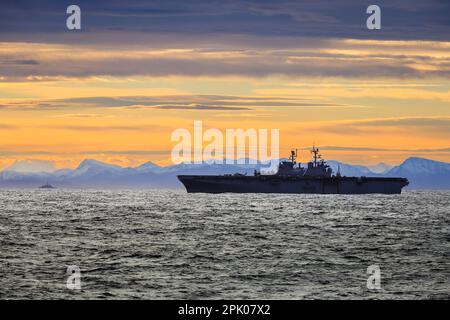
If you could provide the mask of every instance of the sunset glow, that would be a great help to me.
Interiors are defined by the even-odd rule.
[[[170,164],[170,133],[177,128],[191,128],[194,120],[202,120],[205,125],[223,130],[227,128],[280,128],[282,155],[292,148],[306,148],[314,144],[322,146],[327,158],[353,163],[374,164],[382,161],[396,165],[407,157],[425,155],[431,159],[450,161],[450,41],[422,36],[418,39],[401,39],[401,32],[392,37],[388,32],[375,39],[350,32],[346,35],[310,36],[287,34],[280,36],[251,35],[245,32],[200,35],[195,32],[184,36],[175,32],[140,32],[131,28],[115,32],[94,26],[75,34],[36,32],[36,36],[29,37],[19,33],[15,41],[4,33],[0,37],[0,170],[19,159],[46,159],[54,161],[57,167],[76,167],[82,159],[92,158],[125,166],[133,166],[150,160],[162,164]],[[305,150],[300,157],[310,157]],[[260,10],[261,15],[273,16]]]

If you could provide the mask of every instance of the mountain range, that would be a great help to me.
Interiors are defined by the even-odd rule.
[[[91,159],[86,159],[81,162],[77,168],[55,170],[51,164],[33,160],[25,160],[17,161],[11,166],[0,172],[0,187],[4,188],[29,187],[34,188],[46,183],[50,183],[56,187],[73,188],[183,188],[176,176],[180,174],[230,174],[238,172],[250,175],[257,169],[264,167],[261,163],[255,164],[189,164],[185,163],[163,167],[151,162],[147,162],[137,167],[123,167],[105,163]],[[340,171],[343,176],[405,177],[411,182],[409,188],[416,189],[450,189],[450,163],[441,162],[423,158],[413,157],[406,160],[401,164],[393,167],[382,163],[375,166],[369,166],[353,165],[331,160],[327,162],[334,172]]]

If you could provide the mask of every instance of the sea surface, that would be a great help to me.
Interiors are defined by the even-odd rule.
[[[450,299],[450,191],[407,191],[401,195],[326,195],[188,194],[184,191],[156,190],[0,190],[0,299],[307,299]],[[80,290],[67,289],[67,267],[73,265],[80,267]],[[374,264],[380,268],[380,289],[367,289],[367,268]]]

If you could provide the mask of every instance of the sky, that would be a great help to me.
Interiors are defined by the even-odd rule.
[[[205,128],[279,129],[282,156],[292,148],[300,148],[300,162],[310,159],[306,149],[313,144],[321,147],[325,158],[366,165],[382,162],[398,164],[408,157],[415,156],[450,162],[450,1],[432,1],[384,1],[345,0],[337,1],[264,1],[135,1],[37,1],[3,0],[0,5],[0,170],[20,159],[53,160],[57,167],[75,167],[82,159],[91,158],[124,166],[135,166],[147,161],[167,165],[171,163],[170,152],[175,144],[169,139],[176,128],[193,129],[193,120],[202,120]],[[381,30],[368,30],[366,9],[371,3],[381,7]],[[75,3],[81,8],[81,30],[68,30],[66,8]]]

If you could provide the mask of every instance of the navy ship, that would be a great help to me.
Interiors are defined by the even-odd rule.
[[[403,187],[407,186],[409,183],[406,178],[394,177],[348,177],[340,175],[340,169],[335,175],[325,160],[322,159],[318,148],[313,147],[311,151],[313,159],[308,163],[306,169],[297,163],[297,151],[291,151],[291,155],[288,160],[280,162],[276,173],[271,175],[265,175],[255,169],[253,177],[238,173],[234,174],[216,175],[177,175],[178,179],[182,182],[188,193],[263,193],[322,194],[400,194]]]

